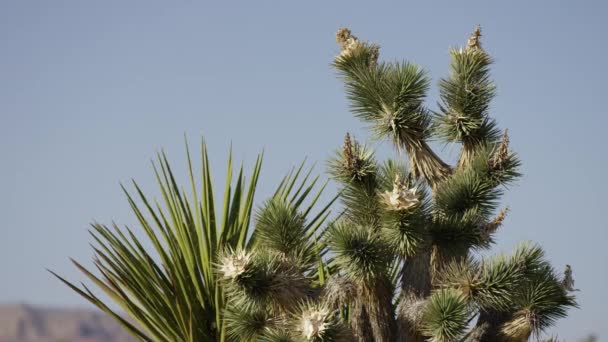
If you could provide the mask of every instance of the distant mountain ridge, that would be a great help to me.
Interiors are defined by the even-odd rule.
[[[0,342],[130,342],[135,341],[130,335],[111,318],[102,312],[94,310],[78,309],[50,308],[23,304],[5,305],[0,305]]]

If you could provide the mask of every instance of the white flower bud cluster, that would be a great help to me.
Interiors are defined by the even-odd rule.
[[[326,328],[326,319],[330,313],[324,309],[319,309],[315,310],[306,311],[302,314],[301,325],[301,330],[304,336],[309,340],[316,337],[321,337]]]
[[[230,279],[234,279],[245,271],[248,264],[252,255],[243,251],[240,251],[235,253],[227,255],[222,258],[222,262],[220,267],[220,271],[224,277]]]
[[[346,28],[341,28],[336,35],[336,40],[341,48],[341,52],[338,58],[344,58],[350,56],[355,50],[363,45],[356,36],[352,35],[350,30]]]
[[[400,181],[398,174],[394,183],[394,187],[392,191],[386,191],[383,195],[385,202],[388,206],[394,210],[398,211],[402,211],[407,210],[416,206],[420,203],[416,192],[416,188],[408,189],[406,185]]]
[[[481,43],[480,39],[481,35],[481,29],[480,25],[477,25],[474,31],[469,38],[467,42],[467,48],[468,50],[481,49]]]

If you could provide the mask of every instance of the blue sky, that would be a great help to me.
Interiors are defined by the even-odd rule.
[[[157,150],[164,147],[180,173],[184,171],[183,134],[187,134],[193,144],[205,136],[218,177],[223,172],[227,149],[232,142],[236,157],[251,165],[257,152],[266,150],[260,195],[268,194],[287,170],[304,157],[317,162],[322,174],[324,162],[348,130],[364,141],[368,136],[361,123],[350,115],[341,84],[328,65],[338,50],[333,37],[338,27],[349,26],[360,38],[381,44],[381,59],[406,59],[425,67],[435,82],[448,71],[448,47],[463,44],[475,24],[482,24],[484,48],[497,58],[493,73],[499,91],[491,112],[501,126],[509,128],[513,147],[522,158],[524,178],[504,198],[512,210],[493,250],[508,252],[520,240],[540,242],[557,268],[570,263],[575,271],[581,308],[559,323],[553,331],[569,341],[592,331],[608,339],[605,307],[608,303],[608,231],[605,171],[608,166],[605,134],[608,121],[604,104],[608,71],[605,62],[608,7],[600,1],[501,1],[389,2],[325,1],[277,2],[129,1],[5,1],[0,2],[0,157],[0,233],[0,302],[26,302],[49,305],[85,305],[82,300],[44,272],[46,266],[72,279],[82,279],[67,259],[90,260],[88,223],[94,220],[130,224],[135,223],[118,185],[135,177],[152,196],[156,194],[149,161]],[[457,148],[437,146],[443,156],[453,159]],[[391,155],[390,147],[380,144],[381,156]],[[429,97],[429,106],[435,107],[436,86]]]

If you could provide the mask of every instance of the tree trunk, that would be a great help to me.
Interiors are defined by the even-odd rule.
[[[352,306],[350,319],[351,325],[356,341],[361,342],[391,342],[395,341],[397,329],[394,306],[392,301],[393,297],[393,290],[389,279],[382,279],[374,282],[372,286],[366,285],[360,286],[358,290],[357,299]]]
[[[430,294],[432,289],[430,268],[431,250],[426,251],[422,251],[416,255],[406,260],[403,268],[401,282],[402,290],[400,303],[398,311],[398,329],[399,341],[406,342],[421,342],[425,340],[418,332],[424,301]]]
[[[368,304],[369,306],[370,320],[375,342],[394,342],[397,331],[394,306],[392,301],[393,297],[393,289],[388,279],[384,279],[378,281],[370,292],[368,297],[370,301]]]
[[[349,313],[350,319],[349,319],[351,328],[356,342],[364,342],[373,341],[373,333],[371,328],[369,315],[366,308],[366,305],[358,298],[352,305]]]
[[[432,289],[430,268],[431,254],[431,250],[418,252],[418,254],[410,258],[406,259],[401,276],[401,282],[402,292],[418,297],[424,298],[430,295]]]

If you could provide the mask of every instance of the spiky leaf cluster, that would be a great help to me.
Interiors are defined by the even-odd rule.
[[[352,183],[364,187],[374,187],[375,175],[377,171],[377,166],[372,152],[369,147],[361,144],[352,138],[348,132],[345,137],[342,149],[336,152],[334,158],[330,159],[329,164],[329,172],[335,178],[345,183]]]
[[[471,314],[468,308],[466,299],[459,291],[451,289],[440,289],[432,294],[428,300],[423,318],[423,330],[424,335],[429,336],[431,342],[448,342],[458,340],[463,334],[467,326],[469,318]]]
[[[391,256],[388,252],[388,246],[378,233],[373,231],[368,227],[356,225],[350,225],[345,222],[341,221],[331,226],[327,233],[327,238],[330,248],[335,255],[335,260],[336,264],[339,268],[347,273],[350,278],[356,281],[367,282],[378,278],[385,273],[388,268],[391,261]]]
[[[233,341],[257,341],[274,335],[273,332],[280,326],[282,322],[278,321],[265,310],[258,310],[254,311],[245,309],[230,305],[223,313],[226,326],[227,338]]]
[[[528,338],[533,334],[537,335],[544,331],[551,326],[559,319],[566,317],[568,308],[577,306],[575,299],[563,285],[562,280],[557,277],[552,269],[549,265],[545,265],[543,268],[526,281],[524,285],[515,291],[512,299],[514,304],[514,311],[507,322],[503,324],[502,331],[503,335],[513,339],[522,338]]]
[[[268,201],[259,211],[256,218],[257,238],[257,242],[264,247],[286,256],[298,257],[303,253],[310,253],[310,251],[306,251],[307,243],[305,221],[304,217],[291,203],[274,199]]]

